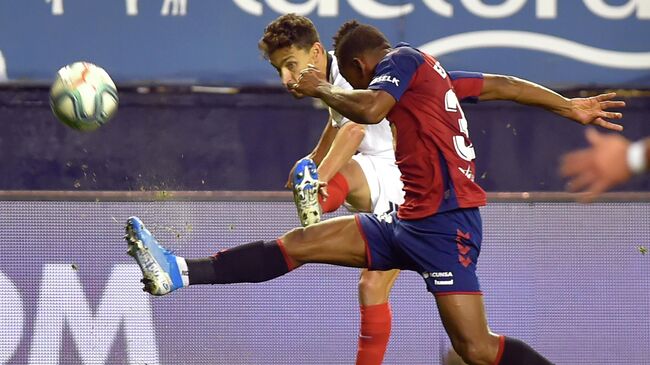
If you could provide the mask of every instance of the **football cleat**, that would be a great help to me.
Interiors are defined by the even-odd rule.
[[[299,217],[301,224],[305,227],[320,222],[321,216],[321,209],[318,198],[318,174],[316,164],[310,158],[302,158],[296,165],[293,176],[293,194]]]
[[[143,277],[141,280],[145,285],[143,290],[148,292],[153,295],[159,296],[167,294],[184,286],[184,278],[181,272],[181,268],[186,271],[186,264],[184,259],[176,256],[170,251],[161,246],[156,239],[145,227],[141,220],[136,217],[129,217],[125,226],[126,233],[125,238],[128,245],[127,253],[135,259],[141,269]]]

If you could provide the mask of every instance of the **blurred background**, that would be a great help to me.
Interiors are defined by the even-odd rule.
[[[650,134],[646,114],[649,108],[650,70],[650,3],[639,0],[592,0],[560,2],[556,0],[348,0],[240,0],[209,2],[193,0],[127,0],[123,1],[33,0],[0,4],[0,81],[0,117],[3,121],[0,150],[7,158],[0,167],[0,189],[109,190],[281,190],[292,163],[312,150],[327,119],[327,111],[311,100],[295,101],[281,89],[277,73],[261,56],[256,46],[266,24],[287,11],[307,15],[315,22],[325,46],[331,47],[331,37],[344,21],[353,18],[379,27],[392,42],[406,41],[438,57],[447,69],[516,75],[561,91],[568,96],[583,96],[614,89],[626,103],[624,136],[634,139]],[[507,103],[488,103],[465,106],[477,155],[477,178],[488,191],[558,191],[564,187],[555,170],[560,153],[585,145],[582,127],[543,111]],[[107,126],[93,133],[81,134],[64,127],[50,115],[46,90],[60,67],[78,60],[91,61],[106,69],[120,87],[120,112]],[[649,182],[635,181],[620,189],[647,190]]]
[[[152,230],[184,256],[206,256],[221,247],[276,235],[298,224],[289,196],[280,194],[293,163],[312,150],[326,122],[328,111],[312,99],[295,100],[282,89],[277,73],[260,54],[256,45],[267,23],[290,11],[307,16],[316,24],[325,47],[342,22],[353,18],[379,27],[393,43],[405,41],[437,57],[446,69],[514,75],[548,86],[571,98],[615,90],[626,103],[623,135],[632,140],[650,135],[650,1],[644,0],[25,0],[0,2],[0,191],[4,197],[0,204],[0,298],[0,364],[202,364],[352,364],[357,335],[356,270],[314,266],[268,284],[192,289],[169,298],[153,299],[139,292],[138,269],[123,253],[122,222],[134,213],[153,223]],[[492,328],[525,339],[558,364],[650,364],[649,267],[646,246],[650,245],[647,198],[582,206],[572,203],[523,200],[496,203],[483,210],[486,235],[480,271]],[[477,180],[489,193],[554,192],[564,191],[564,181],[557,175],[558,158],[567,151],[586,146],[583,127],[543,111],[514,104],[497,102],[464,106],[477,156]],[[80,133],[57,121],[49,109],[48,89],[59,67],[83,59],[105,68],[119,86],[119,113],[106,125],[92,133]],[[449,347],[431,299],[417,274],[403,273],[394,292],[394,330],[385,364],[440,364]],[[178,199],[154,194],[129,202],[132,196],[105,198],[104,191],[136,192],[197,191],[253,191],[261,194]],[[650,188],[650,178],[639,177],[616,190],[646,193]],[[66,200],[40,191],[89,192]]]

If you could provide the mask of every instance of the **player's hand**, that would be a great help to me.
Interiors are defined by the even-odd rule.
[[[310,64],[308,67],[301,71],[301,72],[296,84],[290,84],[289,87],[294,90],[301,94],[313,97],[318,97],[318,87],[324,83],[326,83],[324,75],[315,66]]]
[[[562,157],[560,171],[563,176],[569,178],[567,189],[572,192],[584,192],[578,200],[584,202],[590,202],[599,195],[612,187],[628,180],[632,175],[627,163],[627,152],[630,142],[619,134],[602,134],[591,128],[586,131],[587,140],[592,144],[590,148],[570,152]]]
[[[327,184],[329,183],[322,181],[318,181],[318,188],[320,196],[322,196],[323,200],[323,201],[327,201],[327,200],[329,196],[327,189]]]
[[[625,101],[611,100],[616,97],[616,93],[599,94],[593,97],[583,98],[576,98],[570,99],[571,105],[571,110],[567,117],[583,125],[593,125],[598,126],[615,131],[623,131],[623,126],[615,123],[609,122],[608,119],[622,119],[622,114],[618,112],[614,112],[608,111],[614,108],[620,108],[625,107]]]

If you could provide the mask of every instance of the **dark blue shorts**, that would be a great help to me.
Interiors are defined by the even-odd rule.
[[[372,214],[358,214],[356,218],[367,245],[368,266],[369,270],[381,270],[398,269],[416,271],[425,279],[428,291],[434,294],[468,294],[481,293],[476,271],[482,237],[482,222],[478,208],[469,208],[440,213],[418,220],[400,220],[395,213],[380,218]]]

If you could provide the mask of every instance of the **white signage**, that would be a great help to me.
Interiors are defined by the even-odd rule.
[[[139,267],[134,264],[114,265],[96,308],[91,308],[77,271],[68,264],[45,264],[43,269],[32,336],[23,338],[24,315],[28,313],[24,308],[19,290],[11,280],[0,272],[0,307],[12,309],[0,311],[0,364],[10,360],[21,340],[30,341],[29,364],[59,364],[64,333],[68,334],[74,343],[79,358],[82,364],[104,364],[110,355],[113,344],[119,335],[125,336],[126,357],[125,362],[129,364],[159,364],[159,359],[150,296],[142,291],[140,283],[132,278],[142,276]]]

